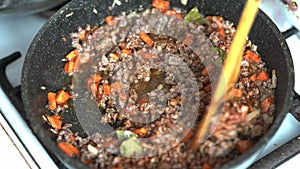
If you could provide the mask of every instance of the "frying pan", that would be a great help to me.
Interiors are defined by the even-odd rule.
[[[47,91],[56,91],[68,84],[69,80],[68,76],[63,71],[64,64],[61,60],[68,52],[72,50],[70,33],[75,32],[79,26],[84,27],[88,24],[92,26],[98,26],[104,23],[104,17],[108,15],[117,15],[122,12],[139,11],[151,7],[151,0],[123,0],[121,6],[115,5],[112,11],[107,10],[112,6],[113,1],[101,0],[76,0],[67,4],[56,13],[50,19],[41,29],[34,39],[27,53],[23,69],[21,85],[22,99],[26,113],[26,117],[34,133],[46,148],[53,153],[69,168],[88,168],[85,164],[71,158],[61,151],[56,145],[55,136],[44,122],[41,117],[46,111],[45,106],[47,103]],[[269,131],[248,151],[223,166],[225,168],[230,168],[238,166],[247,160],[258,154],[274,134],[280,125],[289,109],[293,98],[294,78],[294,71],[291,56],[283,36],[269,18],[260,10],[249,36],[249,37],[258,47],[258,51],[266,63],[269,70],[275,69],[277,74],[278,82],[277,88],[275,93],[276,97],[276,104],[275,120]],[[205,15],[220,15],[229,20],[237,24],[244,5],[244,1],[228,0],[219,0],[209,1],[201,0],[193,1],[189,0],[187,5],[183,5],[178,1],[171,1],[171,7],[177,7],[188,10],[196,6]],[[75,126],[75,130],[82,134],[84,132],[75,116],[69,116],[64,119]],[[41,90],[40,86],[46,86],[48,90]]]

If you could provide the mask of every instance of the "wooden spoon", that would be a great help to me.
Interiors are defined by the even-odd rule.
[[[212,124],[215,126],[217,122],[216,120],[218,116],[222,115],[222,111],[218,111],[223,104],[225,99],[228,92],[230,93],[231,90],[236,81],[237,81],[240,70],[240,65],[242,58],[243,50],[244,52],[245,41],[251,28],[256,16],[260,2],[260,0],[247,0],[247,1],[243,10],[242,15],[237,28],[236,33],[225,61],[224,66],[219,78],[216,89],[213,94],[212,99],[210,106],[198,128],[191,146],[191,149],[194,150],[200,145],[200,143],[205,141],[209,136],[211,129]]]

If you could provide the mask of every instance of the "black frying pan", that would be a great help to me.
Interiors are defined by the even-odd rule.
[[[115,6],[112,11],[106,10],[112,5],[112,1],[102,0],[77,0],[69,3],[61,9],[44,25],[35,38],[31,45],[26,57],[23,69],[22,80],[22,97],[26,113],[26,116],[33,131],[42,143],[49,151],[54,153],[67,167],[76,168],[86,168],[87,166],[80,162],[71,158],[61,151],[56,145],[54,134],[50,132],[48,127],[40,117],[46,112],[45,106],[47,102],[47,91],[56,91],[64,86],[68,83],[68,78],[63,69],[64,64],[61,60],[72,48],[71,44],[70,33],[77,31],[78,26],[84,27],[88,24],[95,26],[102,24],[106,15],[117,15],[124,11],[128,12],[134,10],[142,10],[151,6],[151,0],[129,0],[126,2],[122,0],[122,6]],[[276,69],[278,80],[278,86],[276,90],[276,118],[274,123],[268,133],[261,138],[250,150],[225,165],[224,167],[231,167],[239,165],[255,153],[259,151],[274,134],[280,125],[289,109],[293,97],[294,77],[294,71],[291,57],[286,43],[282,35],[272,22],[261,10],[258,15],[249,37],[258,47],[259,52],[266,63],[269,70]],[[229,0],[219,0],[209,1],[201,0],[195,1],[189,0],[186,6],[182,5],[179,0],[170,4],[170,5],[188,10],[193,7],[197,6],[204,15],[220,15],[227,19],[232,21],[237,25],[244,3],[243,1]],[[66,121],[71,122],[76,126],[77,131],[83,132],[74,116],[66,117]],[[40,89],[41,86],[47,86],[46,92]],[[95,8],[99,13],[92,12]],[[67,39],[66,43],[63,38]]]

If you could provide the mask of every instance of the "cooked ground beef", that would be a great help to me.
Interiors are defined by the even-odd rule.
[[[94,168],[193,168],[218,167],[244,152],[254,144],[259,138],[267,132],[274,119],[274,89],[276,85],[275,71],[266,79],[260,77],[262,72],[268,72],[265,63],[260,59],[251,57],[258,56],[257,47],[248,40],[241,66],[241,70],[238,82],[235,84],[232,96],[224,103],[223,114],[217,123],[214,131],[206,141],[200,144],[198,150],[190,152],[189,145],[206,109],[209,105],[211,97],[211,92],[214,88],[213,83],[217,78],[222,63],[235,33],[235,28],[231,22],[219,16],[206,16],[206,24],[192,23],[183,23],[174,16],[167,16],[155,10],[148,11],[141,13],[133,13],[125,15],[115,16],[113,22],[95,29],[88,28],[84,29],[80,28],[77,33],[72,34],[74,47],[78,50],[80,59],[85,61],[92,60],[92,69],[85,69],[88,65],[83,65],[73,76],[77,75],[77,81],[81,74],[90,74],[90,79],[97,74],[100,78],[96,81],[83,81],[88,90],[87,96],[95,101],[102,116],[98,122],[108,124],[116,131],[104,135],[100,132],[90,133],[85,139],[71,130],[71,125],[67,123],[57,132],[57,142],[69,142],[80,150],[80,154],[73,157]],[[132,143],[134,152],[128,155],[127,143],[133,140],[137,142]],[[120,131],[126,131],[130,135],[120,138]],[[87,32],[84,41],[79,37],[83,31]],[[213,47],[216,51],[211,53]],[[178,13],[185,13],[177,10]],[[167,36],[163,34],[167,31]]]

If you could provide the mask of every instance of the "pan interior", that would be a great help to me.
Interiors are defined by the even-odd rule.
[[[69,157],[58,149],[55,143],[55,136],[42,121],[41,116],[46,112],[45,106],[47,102],[47,91],[54,91],[62,88],[69,83],[69,78],[63,71],[64,64],[61,60],[72,48],[70,33],[77,31],[78,26],[85,27],[88,23],[92,26],[97,26],[104,23],[104,16],[120,14],[123,11],[128,12],[134,10],[142,10],[150,7],[151,1],[143,1],[127,0],[128,2],[123,1],[121,6],[116,5],[111,12],[106,9],[112,6],[112,2],[101,0],[80,0],[70,2],[55,14],[42,28],[35,38],[31,45],[26,57],[23,69],[22,80],[22,97],[28,121],[33,131],[48,150],[54,153],[62,160],[64,164],[71,167],[80,168],[86,167],[85,165]],[[259,47],[258,51],[266,63],[269,70],[275,69],[278,77],[278,84],[276,92],[276,119],[269,132],[250,150],[224,166],[224,168],[236,166],[260,149],[272,136],[279,126],[288,110],[292,96],[294,81],[292,60],[285,41],[276,27],[268,17],[260,11],[253,27],[250,33],[249,38]],[[205,15],[220,15],[229,20],[237,24],[244,2],[231,0],[218,0],[214,1],[189,1],[187,5],[183,5],[179,2],[175,2],[171,1],[171,5],[188,10],[195,6]],[[70,116],[68,119],[72,122],[76,120],[76,116]],[[47,86],[47,90],[41,90],[41,86]],[[81,130],[79,125],[77,131]]]

